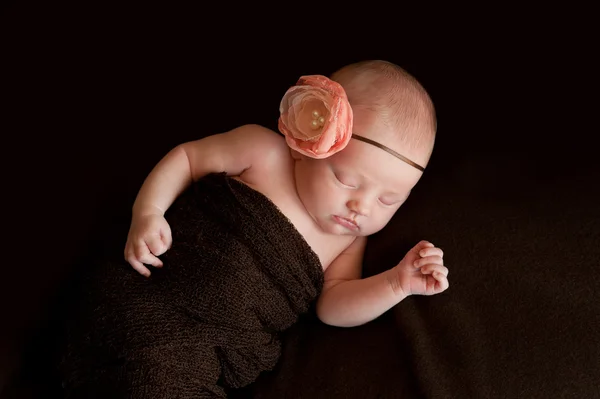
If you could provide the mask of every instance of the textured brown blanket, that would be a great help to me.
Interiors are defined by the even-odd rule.
[[[140,276],[124,262],[100,262],[90,270],[81,286],[81,302],[69,335],[69,345],[61,367],[67,398],[178,398],[221,397],[231,388],[243,387],[256,379],[260,372],[273,369],[280,355],[279,334],[296,322],[299,315],[307,311],[322,288],[323,274],[319,259],[289,221],[266,197],[237,181],[218,173],[196,183],[173,204],[166,216],[173,233],[173,247],[163,256],[164,268],[154,271],[150,280]]]
[[[539,158],[507,159],[486,154],[477,159],[472,155],[463,162],[448,163],[446,170],[431,171],[384,232],[369,241],[365,261],[365,276],[392,267],[417,240],[428,239],[445,250],[445,262],[449,268],[450,288],[442,294],[430,297],[410,297],[377,320],[361,327],[346,329],[325,326],[313,317],[307,318],[288,332],[281,361],[274,372],[263,376],[247,392],[251,397],[263,399],[288,398],[362,398],[495,399],[600,398],[600,207],[600,187],[591,181],[598,181],[600,167],[575,163],[571,169],[549,157],[548,162],[540,162]]]

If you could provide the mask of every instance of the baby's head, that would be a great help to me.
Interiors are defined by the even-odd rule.
[[[295,175],[298,194],[308,212],[322,229],[327,233],[366,236],[381,230],[404,202],[422,175],[422,171],[429,161],[434,145],[436,129],[436,118],[433,104],[423,87],[411,76],[397,65],[384,61],[365,61],[343,67],[330,77],[344,88],[353,112],[353,137],[344,149],[327,158],[317,159],[292,151],[295,162]]]

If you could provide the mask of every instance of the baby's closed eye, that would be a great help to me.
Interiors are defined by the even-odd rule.
[[[340,172],[334,172],[333,174],[339,183],[348,188],[357,188],[357,184],[354,180],[349,177],[339,173]]]
[[[392,206],[397,204],[402,201],[400,200],[402,199],[390,197],[384,197],[386,196],[382,197],[379,197],[379,202],[387,206]]]
[[[392,192],[386,193],[379,197],[378,199],[381,204],[387,206],[398,206],[398,205],[403,203],[408,197],[410,195],[410,191],[404,195],[398,192]]]

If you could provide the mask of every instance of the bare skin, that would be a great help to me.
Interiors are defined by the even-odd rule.
[[[443,251],[425,240],[416,244],[395,267],[371,278],[361,279],[362,260],[367,237],[383,228],[406,199],[420,178],[420,172],[374,146],[352,139],[346,149],[325,160],[310,159],[290,150],[283,138],[274,132],[258,125],[246,125],[229,132],[182,144],[168,153],[151,172],[141,188],[133,208],[133,218],[125,250],[125,258],[141,275],[150,276],[150,267],[163,267],[158,257],[171,246],[171,232],[163,215],[179,194],[195,181],[209,173],[224,172],[268,197],[293,224],[320,259],[325,275],[325,285],[317,303],[317,315],[325,324],[346,327],[361,325],[375,319],[409,295],[433,295],[448,289],[448,269],[443,265]]]

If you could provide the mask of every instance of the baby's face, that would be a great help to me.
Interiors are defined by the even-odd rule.
[[[326,159],[317,160],[296,154],[295,177],[298,194],[306,209],[323,231],[330,234],[364,236],[376,233],[384,227],[407,198],[423,173],[383,150],[352,138],[345,149]]]

